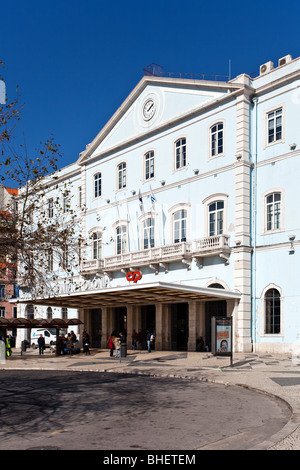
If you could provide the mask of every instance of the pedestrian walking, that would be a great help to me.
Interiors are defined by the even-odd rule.
[[[84,329],[82,338],[83,342],[83,352],[87,353],[85,354],[87,355],[89,354],[90,356],[89,344],[90,346],[90,339],[87,330],[85,330]]]
[[[41,333],[39,338],[38,338],[39,354],[44,354],[45,346],[45,339]]]

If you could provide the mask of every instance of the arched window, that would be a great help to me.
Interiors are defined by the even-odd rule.
[[[101,196],[102,194],[102,177],[101,173],[96,173],[94,176],[94,197],[96,198]]]
[[[281,331],[281,303],[280,294],[278,290],[273,288],[267,290],[265,294],[265,334],[279,334]]]
[[[26,308],[25,313],[26,311],[26,318],[29,319],[34,319],[34,306],[32,305],[27,305]]]
[[[48,319],[52,319],[53,314],[52,312],[52,308],[50,307],[48,307],[46,311],[47,320]]]

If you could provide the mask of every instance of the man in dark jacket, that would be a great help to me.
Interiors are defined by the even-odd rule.
[[[39,338],[38,339],[39,350],[39,354],[43,354],[44,353],[45,345],[45,340],[42,334],[41,334]]]

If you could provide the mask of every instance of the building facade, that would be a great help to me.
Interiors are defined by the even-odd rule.
[[[17,304],[13,302],[17,297],[18,293],[16,287],[16,264],[7,256],[3,256],[0,260],[0,318],[7,318],[11,319],[17,317]],[[10,217],[10,212],[14,207],[14,201],[17,197],[18,193],[16,189],[6,187],[0,183],[0,224],[2,219],[5,220]],[[9,334],[15,335],[16,331],[9,331]]]
[[[298,303],[299,245],[300,214],[295,205],[299,188],[297,180],[300,168],[298,135],[300,60],[287,56],[280,59],[277,66],[269,62],[261,66],[259,76],[252,78],[245,74],[227,81],[165,77],[161,74],[144,76],[110,120],[80,155],[76,162],[63,170],[59,178],[59,184],[70,183],[69,205],[77,214],[81,232],[89,242],[80,249],[77,271],[67,283],[62,278],[55,293],[35,300],[41,314],[45,315],[48,307],[59,315],[67,308],[80,317],[91,334],[94,346],[106,347],[109,334],[114,330],[126,330],[129,347],[133,331],[150,330],[156,333],[156,348],[196,351],[200,344],[208,352],[211,347],[211,316],[233,317],[234,351],[271,351],[284,352],[300,350],[300,320]],[[33,307],[21,292],[23,316]],[[49,201],[56,193],[57,181],[49,191]]]

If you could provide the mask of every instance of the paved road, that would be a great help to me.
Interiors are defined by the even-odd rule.
[[[75,450],[192,450],[203,448],[209,448],[211,443],[222,441],[224,448],[237,449],[248,449],[265,440],[283,427],[290,417],[289,410],[282,401],[273,399],[266,395],[237,387],[175,378],[162,378],[113,373],[52,371],[2,370],[0,377],[0,450],[50,449]]]

